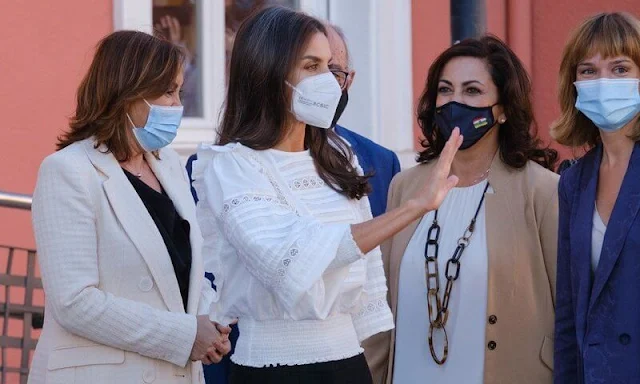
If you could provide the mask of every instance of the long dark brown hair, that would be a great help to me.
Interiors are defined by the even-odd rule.
[[[531,100],[531,81],[523,65],[516,55],[506,44],[496,37],[488,35],[478,39],[467,39],[450,47],[441,54],[430,67],[426,84],[417,109],[418,121],[425,139],[421,143],[425,149],[419,153],[417,162],[426,163],[437,158],[443,149],[447,139],[439,131],[434,119],[439,82],[443,70],[447,63],[457,57],[472,57],[485,60],[488,65],[491,77],[499,92],[499,102],[503,107],[507,121],[499,127],[498,137],[501,160],[506,164],[514,168],[522,168],[530,159],[552,170],[557,159],[557,151],[543,146],[541,141],[536,136],[537,132]]]
[[[127,161],[134,153],[131,143],[131,127],[126,115],[133,102],[146,98],[154,99],[166,93],[172,86],[183,64],[185,56],[182,50],[170,42],[139,31],[117,31],[101,40],[89,69],[77,90],[77,104],[75,114],[70,120],[70,130],[58,137],[57,150],[62,149],[75,142],[94,137],[96,141],[96,148],[104,144],[118,161]]]
[[[255,150],[269,149],[281,142],[287,133],[286,123],[290,120],[291,96],[285,82],[294,69],[306,45],[315,33],[327,33],[321,21],[302,13],[278,6],[270,6],[255,13],[242,24],[236,36],[231,58],[228,89],[222,121],[219,131],[218,144],[223,145],[235,141]],[[361,176],[352,164],[353,153],[334,131],[306,125],[305,146],[309,149],[321,178],[336,191],[350,198],[360,198],[370,191],[368,176]]]

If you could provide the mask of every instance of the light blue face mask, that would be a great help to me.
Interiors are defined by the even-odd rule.
[[[150,109],[145,126],[141,128],[136,127],[128,113],[127,116],[133,127],[133,131],[136,138],[141,147],[147,152],[158,150],[170,144],[176,137],[178,128],[180,124],[183,113],[183,106],[169,106],[151,105],[145,100]]]
[[[600,130],[611,132],[619,130],[627,124],[640,113],[640,91],[639,89],[640,79],[615,79],[602,78],[594,80],[578,81],[574,83],[578,95],[575,106],[580,111],[594,123]]]

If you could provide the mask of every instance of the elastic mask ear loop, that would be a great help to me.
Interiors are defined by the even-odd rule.
[[[132,119],[128,113],[126,113],[126,115],[129,121],[133,127],[133,128],[137,128],[132,120]],[[144,97],[143,100],[149,107],[151,111],[152,106]]]
[[[500,119],[495,117],[494,115],[493,108],[501,103],[499,102],[494,103],[496,104],[491,105],[491,109],[490,109],[494,122],[493,120],[493,124],[488,128],[490,129],[496,126],[496,125],[500,125],[504,123],[499,123],[499,121]]]
[[[133,128],[135,129],[137,128],[132,120],[132,119],[128,113],[126,113],[126,115]]]
[[[286,80],[285,79],[285,84],[289,86],[293,91],[301,95],[303,94],[298,88],[290,83]]]
[[[294,92],[300,94],[298,95],[303,95],[303,93],[297,89],[297,87],[293,85],[286,80],[285,79],[285,84],[290,87],[293,91]],[[289,112],[293,114],[295,117],[295,113],[293,109],[293,93],[292,95],[292,99],[290,105]]]

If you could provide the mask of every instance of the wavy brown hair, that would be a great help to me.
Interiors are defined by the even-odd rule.
[[[175,80],[182,68],[185,56],[182,50],[168,41],[139,31],[117,31],[101,40],[89,69],[77,90],[77,104],[75,113],[70,120],[70,129],[58,138],[57,149],[62,149],[71,144],[92,137],[96,140],[96,148],[104,144],[118,161],[127,161],[137,151],[131,144],[131,127],[126,115],[133,103],[144,98],[158,98],[174,86]]]
[[[530,159],[547,168],[552,170],[557,159],[557,151],[543,146],[537,135],[531,99],[531,81],[522,63],[506,44],[496,37],[488,35],[478,39],[467,39],[446,49],[434,62],[429,69],[427,81],[417,109],[418,122],[425,138],[421,143],[425,149],[419,153],[417,161],[421,163],[427,163],[437,158],[443,150],[446,140],[439,130],[434,119],[438,86],[442,72],[449,61],[457,57],[471,57],[481,59],[487,63],[491,77],[498,90],[499,96],[498,103],[503,106],[507,121],[499,126],[498,138],[501,161],[514,168],[523,168]]]
[[[577,77],[577,68],[581,61],[599,53],[605,58],[620,56],[626,56],[632,59],[640,67],[640,21],[630,14],[617,12],[613,13],[601,13],[587,19],[573,32],[564,49],[559,76],[559,101],[562,115],[552,124],[551,131],[552,137],[561,144],[573,147],[593,147],[600,141],[600,132],[593,122],[575,108],[577,93],[574,83]],[[635,124],[631,139],[635,141],[640,141],[640,120]]]
[[[261,150],[272,148],[284,139],[288,132],[287,123],[290,119],[291,97],[285,82],[294,69],[311,37],[316,33],[327,34],[322,22],[308,15],[279,6],[270,6],[255,13],[242,24],[236,36],[231,57],[228,89],[222,121],[219,131],[218,144],[223,145],[232,142],[238,142],[252,149]],[[354,156],[350,148],[333,130],[314,127],[307,125],[305,135],[305,147],[309,149],[320,177],[333,189],[350,198],[361,198],[370,191],[368,176],[359,175],[352,162]]]

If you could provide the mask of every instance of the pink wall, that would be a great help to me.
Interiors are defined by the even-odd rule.
[[[434,1],[412,0],[412,25],[413,31],[412,38],[413,91],[414,97],[414,133],[416,148],[418,148],[419,139],[422,135],[415,119],[415,111],[418,100],[424,88],[430,64],[435,60],[440,53],[450,46],[451,37],[449,16],[450,12],[449,1]]]
[[[2,53],[0,76],[0,104],[3,112],[2,135],[0,142],[0,190],[28,194],[32,194],[39,165],[44,157],[54,151],[55,138],[67,127],[67,120],[74,110],[74,96],[76,88],[91,60],[93,48],[100,38],[112,31],[112,0],[74,0],[58,1],[38,0],[34,1],[14,1],[3,5],[0,14],[0,49]],[[29,213],[0,208],[0,244],[29,247],[34,246]]]
[[[14,193],[32,194],[39,165],[43,158],[54,151],[55,139],[67,126],[67,119],[73,113],[75,91],[92,57],[93,49],[100,38],[112,31],[112,0],[78,0],[54,1],[39,0],[23,2],[15,1],[3,5],[0,14],[0,48],[1,52],[0,79],[0,103],[3,116],[0,146],[0,190]],[[34,243],[29,212],[0,208],[0,245],[34,248]],[[16,274],[26,274],[26,261],[24,252],[18,252],[11,273]],[[10,319],[9,324],[9,336],[21,337],[23,324],[19,319]],[[3,366],[17,367],[20,363],[18,350],[10,349]],[[24,302],[24,289],[14,287],[11,291],[10,302],[20,304]],[[6,270],[7,250],[0,250],[0,270]],[[34,295],[35,305],[43,305],[44,299],[42,291],[37,291]],[[7,374],[7,384],[19,383],[18,374]],[[4,298],[4,287],[0,287],[0,295]]]

